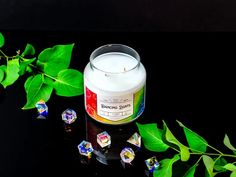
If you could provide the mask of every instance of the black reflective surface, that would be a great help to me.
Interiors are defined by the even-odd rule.
[[[70,67],[82,71],[89,60],[90,53],[99,46],[110,43],[122,43],[135,49],[140,55],[147,72],[146,108],[142,117],[136,122],[147,123],[154,122],[161,126],[163,119],[173,132],[182,142],[186,143],[181,130],[175,120],[180,120],[187,126],[201,135],[212,145],[228,153],[222,142],[226,132],[234,145],[236,143],[234,130],[235,106],[235,70],[234,65],[235,47],[232,42],[236,41],[236,35],[232,33],[95,33],[67,32],[13,31],[2,31],[6,38],[6,44],[3,50],[10,55],[15,54],[16,49],[23,49],[27,42],[35,46],[37,54],[44,48],[59,44],[75,43]],[[25,111],[21,110],[26,101],[23,84],[28,76],[24,76],[4,91],[0,87],[0,118],[1,122],[0,135],[1,144],[0,149],[0,177],[6,177],[15,176],[34,177],[63,175],[68,176],[98,176],[102,177],[111,176],[145,176],[146,167],[144,160],[154,155],[160,160],[165,157],[171,158],[173,154],[172,150],[159,154],[145,150],[143,146],[139,150],[133,147],[136,152],[136,157],[132,166],[123,167],[119,158],[119,153],[123,146],[128,146],[126,141],[137,129],[135,122],[122,126],[109,126],[98,123],[87,116],[84,109],[84,101],[83,96],[73,97],[60,97],[53,94],[47,104],[49,108],[49,117],[45,120],[36,120],[37,113],[35,109]],[[103,130],[108,131],[112,136],[112,145],[110,151],[105,154],[107,166],[99,162],[96,157],[105,157],[98,153],[89,161],[80,157],[76,146],[83,140],[87,139],[92,142],[96,141],[96,134]],[[78,113],[78,120],[70,127],[66,127],[61,119],[61,113],[68,108],[72,108]],[[172,176],[181,176],[182,171],[176,166]],[[200,166],[196,176],[202,176],[204,167]],[[95,148],[99,153],[99,149],[95,144]]]

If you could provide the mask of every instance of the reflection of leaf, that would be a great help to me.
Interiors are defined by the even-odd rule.
[[[19,59],[14,59],[12,60],[11,60],[7,62],[6,75],[5,79],[2,81],[2,85],[6,88],[7,86],[11,85],[17,80],[19,76],[18,71],[19,73]]]
[[[5,41],[4,37],[0,31],[0,48],[4,45]]]
[[[162,130],[157,128],[157,124],[144,124],[144,125],[137,123],[137,125],[145,147],[149,150],[157,152],[163,152],[167,150],[169,146],[164,143],[162,139],[162,135],[163,131]]]
[[[236,148],[235,147],[231,145],[229,138],[226,133],[223,141],[223,142],[226,147],[227,147],[231,150],[235,152],[236,150]]]
[[[156,177],[172,177],[172,167],[174,163],[180,159],[179,155],[175,155],[172,159],[164,159],[160,161],[160,169],[159,167],[156,171],[155,169],[153,176]]]
[[[193,165],[191,168],[187,169],[189,170],[185,173],[184,177],[194,177],[195,172],[196,170],[196,166],[197,168],[198,164]]]
[[[6,70],[6,66],[5,65],[1,65],[0,68],[0,84],[3,79],[4,79]]]
[[[83,75],[79,71],[72,69],[66,69],[59,72],[57,77],[54,83],[54,87],[57,95],[62,96],[75,96],[83,94]]]
[[[19,75],[21,75],[25,74],[26,70],[27,70],[27,66],[33,62],[34,62],[36,58],[32,58],[34,59],[24,59],[24,61],[20,62],[20,66]]]
[[[165,138],[168,142],[178,146],[180,150],[181,160],[183,161],[187,161],[189,159],[190,155],[190,153],[188,147],[185,146],[178,141],[172,133],[167,126],[165,122],[164,123],[164,132]]]
[[[37,64],[38,67],[47,74],[55,77],[61,70],[66,69],[69,67],[72,51],[74,44],[70,44],[68,45],[57,45],[52,48],[48,48],[44,50],[39,54]]]
[[[36,103],[40,100],[48,101],[50,97],[53,90],[54,89],[50,86],[43,84],[43,76],[40,74],[38,74],[31,79],[29,79],[28,84],[26,81],[25,88],[28,90],[27,95],[27,102],[25,106],[21,109],[29,109],[34,108]]]
[[[204,138],[200,136],[196,133],[191,130],[182,124],[181,122],[177,121],[181,127],[183,127],[186,138],[189,145],[189,146],[193,152],[206,152],[207,147],[208,143],[207,142]]]
[[[22,54],[23,57],[27,55],[34,55],[35,53],[35,49],[31,44],[27,44]]]
[[[203,161],[206,168],[209,176],[212,177],[213,177],[218,173],[214,173],[213,170],[214,166],[214,162],[212,158],[206,155],[203,155]]]

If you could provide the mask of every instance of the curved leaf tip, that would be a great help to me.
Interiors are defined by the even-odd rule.
[[[4,45],[5,41],[4,37],[0,31],[0,48]]]

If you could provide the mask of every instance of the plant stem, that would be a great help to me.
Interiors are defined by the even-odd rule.
[[[57,79],[47,74],[41,72],[42,74],[54,80],[58,80]]]
[[[17,56],[7,56],[1,49],[0,52],[2,55],[2,56],[0,54],[0,60],[1,58],[2,57],[4,57],[8,62],[8,59],[13,59]]]
[[[8,57],[1,49],[0,52],[3,56],[4,57],[7,59]]]
[[[212,156],[210,155],[214,156],[218,156],[231,157],[236,158],[236,155],[229,154],[217,153],[191,153],[189,154],[196,155],[207,155]]]
[[[37,69],[38,72],[43,75],[54,80],[58,80],[52,76],[49,75],[39,70],[39,68],[32,64],[29,64],[29,66],[35,69]]]
[[[214,150],[220,154],[224,155],[223,154],[223,153],[217,149],[212,146],[208,144],[207,146]]]
[[[171,148],[179,153],[181,152],[179,150],[175,148],[170,146],[170,148]]]
[[[200,156],[200,157],[196,162],[194,165],[194,166],[199,163],[199,162],[202,158],[202,156]]]
[[[223,156],[221,155],[219,155],[215,160],[216,163],[218,160],[219,159]]]
[[[38,69],[35,65],[31,64],[28,65],[31,66],[33,68]]]

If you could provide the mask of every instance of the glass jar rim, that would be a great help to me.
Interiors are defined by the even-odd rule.
[[[139,67],[140,63],[140,57],[137,51],[130,47],[126,45],[120,44],[108,44],[101,46],[96,49],[91,53],[90,58],[90,65],[92,69],[95,69],[101,72],[103,72],[109,74],[119,74],[129,72]],[[125,70],[121,72],[111,72],[103,70],[95,66],[93,60],[94,62],[94,59],[102,55],[107,53],[122,53],[126,55],[130,56],[137,60],[137,64],[134,65],[134,66],[127,70]]]

